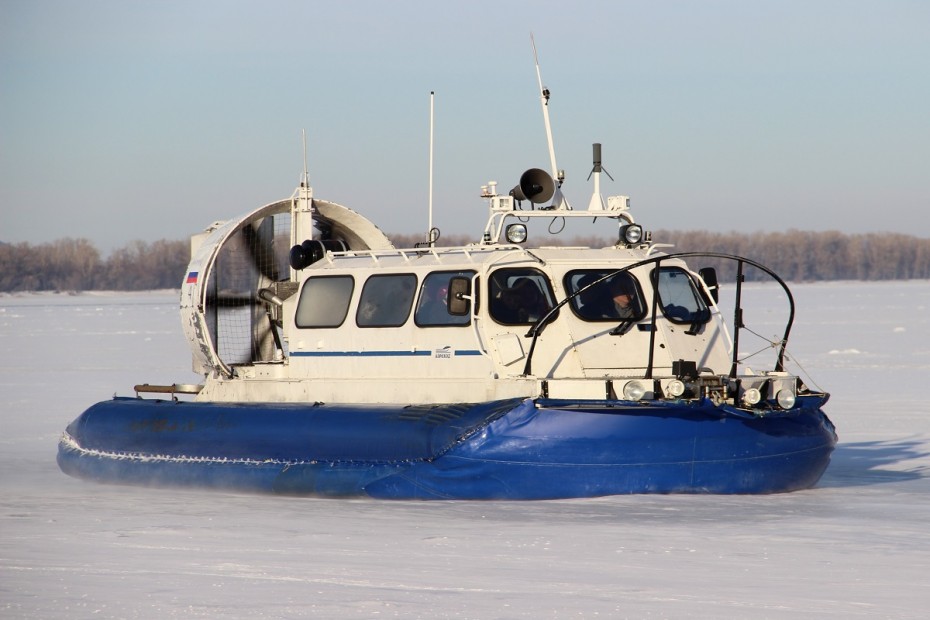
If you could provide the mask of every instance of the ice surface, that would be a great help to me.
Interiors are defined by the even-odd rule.
[[[789,350],[815,382],[834,395],[826,408],[841,436],[832,464],[816,489],[768,496],[630,496],[551,502],[395,502],[309,499],[97,485],[66,477],[55,463],[58,438],[66,425],[88,406],[113,394],[131,395],[134,383],[196,382],[177,312],[177,293],[1,296],[0,306],[0,618],[926,618],[930,602],[930,409],[925,398],[930,372],[930,281],[875,283],[818,283],[793,286],[798,311]],[[776,336],[784,306],[777,288],[750,284],[745,321],[765,338]],[[744,336],[739,349],[747,354],[766,348],[763,341]]]

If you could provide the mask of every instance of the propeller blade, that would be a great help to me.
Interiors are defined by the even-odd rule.
[[[230,292],[224,293],[223,292],[216,294],[209,294],[206,299],[207,305],[218,308],[232,308],[250,306],[254,305],[258,302],[255,296],[247,293],[240,293]]]
[[[273,249],[274,229],[274,221],[272,217],[266,217],[259,221],[249,223],[242,228],[242,232],[252,262],[261,275],[272,281],[279,281],[277,262]]]

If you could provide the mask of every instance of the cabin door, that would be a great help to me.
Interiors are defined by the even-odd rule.
[[[575,356],[585,378],[599,378],[621,376],[644,376],[647,368],[650,343],[651,325],[650,321],[644,319],[631,323],[577,325],[572,328],[573,344],[571,355]],[[664,366],[668,365],[668,357],[662,353],[668,349],[663,331],[659,328],[653,346],[658,353],[654,357],[654,365],[660,363]]]

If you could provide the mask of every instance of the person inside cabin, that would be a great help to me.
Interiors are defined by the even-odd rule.
[[[424,283],[424,291],[420,307],[418,308],[416,316],[418,323],[425,325],[439,325],[449,323],[451,316],[448,311],[448,279],[436,279],[429,287]]]
[[[593,320],[613,317],[614,308],[607,287],[607,282],[599,282],[599,283],[579,293],[578,298],[580,305],[579,311],[584,319]],[[592,284],[606,274],[598,273],[588,273],[579,279],[576,286],[579,291]]]
[[[612,314],[609,318],[631,319],[641,314],[639,304],[636,295],[636,288],[631,276],[626,273],[619,273],[611,279],[608,287],[613,305]]]
[[[449,294],[453,279],[458,278],[470,278],[474,276],[474,271],[459,271],[457,272],[436,272],[428,274],[421,285],[415,313],[415,324],[421,327],[456,326],[468,325],[471,321],[470,308],[464,314],[452,315],[449,310]]]
[[[516,279],[509,288],[502,291],[501,298],[503,306],[500,318],[509,323],[526,323],[538,321],[548,311],[549,307],[537,284],[527,277],[521,277]]]

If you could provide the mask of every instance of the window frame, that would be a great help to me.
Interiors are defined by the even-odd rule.
[[[433,322],[421,322],[420,314],[424,306],[424,298],[428,299],[427,288],[431,279],[435,276],[448,276],[445,283],[448,291],[449,283],[454,277],[468,278],[475,283],[472,287],[473,292],[477,290],[476,271],[472,270],[442,270],[428,273],[422,279],[413,312],[414,322],[418,327],[425,328],[468,327],[471,323],[471,318],[477,307],[476,299],[472,299],[469,304],[470,310],[466,315],[453,315],[447,311],[450,322],[441,323]]]
[[[691,273],[682,267],[671,266],[660,266],[652,271],[651,277],[655,283],[654,289],[657,296],[657,305],[664,317],[674,323],[685,325],[696,325],[705,324],[710,321],[711,311],[701,287],[697,283]],[[662,291],[664,274],[676,274],[684,276],[696,308],[692,309],[672,302],[681,300],[676,298],[666,303]],[[668,309],[672,306],[682,308],[689,313],[687,317],[678,316]]]
[[[556,297],[550,279],[546,273],[541,270],[531,267],[501,267],[488,274],[488,313],[495,322],[502,325],[533,325],[550,311],[556,304]],[[548,306],[535,320],[515,321],[506,321],[504,317],[498,316],[504,307],[503,299],[494,298],[498,291],[495,290],[501,277],[505,279],[525,277],[533,279],[532,276],[538,276],[545,285],[539,290]],[[556,310],[552,320],[557,319],[560,311]],[[500,293],[502,297],[505,289],[501,288]],[[512,286],[507,288],[512,290]]]
[[[414,302],[417,296],[418,284],[418,276],[413,273],[373,273],[367,277],[362,285],[356,309],[355,318],[356,326],[361,329],[380,328],[395,328],[403,326],[409,321]],[[374,281],[401,278],[411,278],[412,282],[409,289],[409,295],[406,301],[406,310],[399,322],[394,321],[388,322],[361,322],[364,305],[369,301],[366,297],[369,287]],[[379,303],[374,304],[374,313],[386,305],[383,298]]]
[[[299,329],[332,329],[340,327],[344,324],[352,305],[352,301],[355,290],[355,278],[349,274],[329,274],[309,277],[303,282],[295,310],[294,321],[295,326]],[[305,304],[314,304],[315,300],[307,299],[308,291],[314,287],[316,283],[326,280],[337,280],[335,279],[347,280],[350,286],[346,297],[341,320],[337,323],[331,324],[301,324],[301,307]]]

